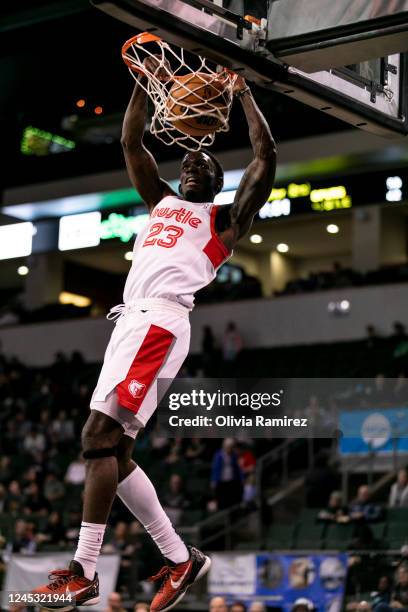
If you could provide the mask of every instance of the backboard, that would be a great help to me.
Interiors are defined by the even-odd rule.
[[[146,30],[159,36],[171,44],[175,44],[235,71],[261,86],[277,91],[339,118],[357,127],[385,136],[406,135],[408,131],[407,109],[408,87],[408,64],[406,51],[408,47],[408,0],[335,0],[251,0],[122,0],[92,0],[93,4],[110,15],[131,25],[138,31]],[[244,17],[248,12],[259,19],[255,22]]]

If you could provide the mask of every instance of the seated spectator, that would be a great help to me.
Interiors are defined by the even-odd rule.
[[[209,606],[209,612],[228,612],[228,608],[224,597],[218,596],[217,597],[213,597],[210,601]]]
[[[346,522],[347,518],[349,521],[346,510],[342,502],[342,494],[338,491],[334,491],[330,494],[329,501],[327,507],[319,512],[317,517],[319,521],[334,522],[339,523]]]
[[[148,603],[142,602],[136,602],[136,603],[133,609],[133,612],[149,612],[150,608],[150,606]]]
[[[381,506],[370,502],[370,488],[366,485],[361,485],[358,489],[356,500],[350,504],[349,513],[351,520],[356,521],[374,522],[380,520],[383,514]]]
[[[34,482],[26,489],[26,493],[24,501],[24,506],[25,510],[28,509],[30,513],[46,515],[51,509],[51,506],[49,502],[42,494],[38,485]]]
[[[15,509],[19,509],[23,506],[24,497],[21,491],[20,484],[16,479],[10,482],[8,489],[6,507],[8,512],[10,512],[11,508]]]
[[[391,599],[391,582],[389,576],[383,575],[385,576],[381,576],[378,582],[378,590],[371,593],[371,604],[374,611],[378,605],[383,603],[385,604],[389,604]]]
[[[0,459],[0,483],[7,485],[11,479],[12,475],[11,462],[11,458],[7,455],[3,455]]]
[[[184,490],[184,485],[183,480],[179,474],[172,474],[169,480],[167,492],[163,495],[162,502],[165,511],[174,525],[179,525],[181,516],[184,509],[188,508],[191,504]]]
[[[43,433],[39,432],[37,427],[33,426],[30,432],[25,437],[23,441],[23,450],[29,454],[32,454],[37,451],[44,451],[46,447],[46,439]]]
[[[186,459],[197,461],[201,461],[205,452],[206,448],[201,439],[197,437],[192,437],[194,438],[189,439],[187,445],[185,453]]]
[[[290,612],[312,612],[314,609],[314,605],[312,601],[304,597],[299,597],[294,603],[292,607],[292,611]]]
[[[83,484],[85,480],[85,462],[82,456],[82,453],[80,453],[77,459],[71,462],[68,467],[65,477],[65,482],[72,485],[78,486]]]
[[[221,510],[240,503],[242,500],[243,489],[242,482],[242,473],[239,467],[238,461],[238,457],[235,451],[235,444],[234,440],[230,438],[226,438],[223,442],[221,449],[216,452],[213,460],[211,481],[217,503],[218,509]]]
[[[391,487],[388,505],[391,508],[408,507],[408,472],[406,468],[398,470],[397,480]]]
[[[108,600],[108,604],[107,608],[105,608],[104,612],[126,612],[125,608],[123,607],[122,598],[120,594],[121,593],[113,592],[109,595]]]
[[[234,602],[230,607],[230,612],[247,612],[247,610],[246,605],[242,602]]]
[[[20,519],[16,521],[14,528],[14,533],[11,539],[7,544],[6,548],[9,552],[18,553],[35,553],[37,546],[32,523],[29,523],[24,520]]]
[[[265,605],[261,602],[257,601],[253,602],[252,603],[248,611],[249,612],[267,612]]]
[[[45,543],[63,546],[66,542],[65,529],[60,512],[53,511],[50,514],[46,525],[42,533],[37,536],[37,541],[40,543]]]
[[[395,587],[391,595],[391,600],[389,604],[385,603],[380,603],[375,607],[375,612],[390,612],[395,609],[408,609],[408,566],[404,565],[400,565],[397,571]]]
[[[0,483],[0,514],[1,516],[4,512],[6,507],[7,499],[7,491],[4,485]]]
[[[51,472],[47,474],[44,484],[44,496],[51,504],[55,502],[63,499],[65,494],[65,489],[63,483],[57,478],[55,474]]]

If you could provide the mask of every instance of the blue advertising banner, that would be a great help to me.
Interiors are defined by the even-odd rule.
[[[339,421],[339,428],[342,433],[340,444],[340,451],[343,456],[350,454],[367,454],[371,449],[379,454],[389,455],[395,451],[408,453],[408,407],[403,407],[341,411]]]
[[[295,601],[300,598],[308,598],[318,612],[340,612],[344,593],[347,568],[347,553],[331,554],[274,554],[268,553],[248,554],[215,553],[212,557],[213,563],[209,578],[209,592],[213,595],[223,595],[230,601],[237,599],[249,603],[258,599],[270,606],[281,608],[286,612],[290,612]]]

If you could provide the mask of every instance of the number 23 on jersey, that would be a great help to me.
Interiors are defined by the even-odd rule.
[[[174,225],[165,225],[162,223],[154,223],[151,227],[148,235],[143,243],[143,247],[156,245],[167,248],[171,248],[175,246],[179,238],[183,235],[184,231],[182,228]]]

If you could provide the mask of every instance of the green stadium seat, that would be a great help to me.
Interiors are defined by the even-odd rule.
[[[269,550],[287,550],[293,548],[294,540],[296,529],[296,525],[282,525],[276,524],[270,526],[267,530],[265,541],[265,548]]]
[[[398,549],[405,544],[408,543],[408,523],[398,522],[391,522],[388,519],[386,538],[387,543],[391,549]]]
[[[325,549],[346,550],[349,546],[352,540],[355,527],[354,524],[329,524],[327,527],[325,537]]]
[[[315,519],[310,520],[310,517],[309,520],[301,520],[298,525],[296,532],[295,545],[295,549],[321,549],[323,545],[324,534],[326,529],[326,525],[322,523],[318,523]]]
[[[408,523],[408,508],[389,508],[387,511],[387,521],[389,524],[392,523]]]

